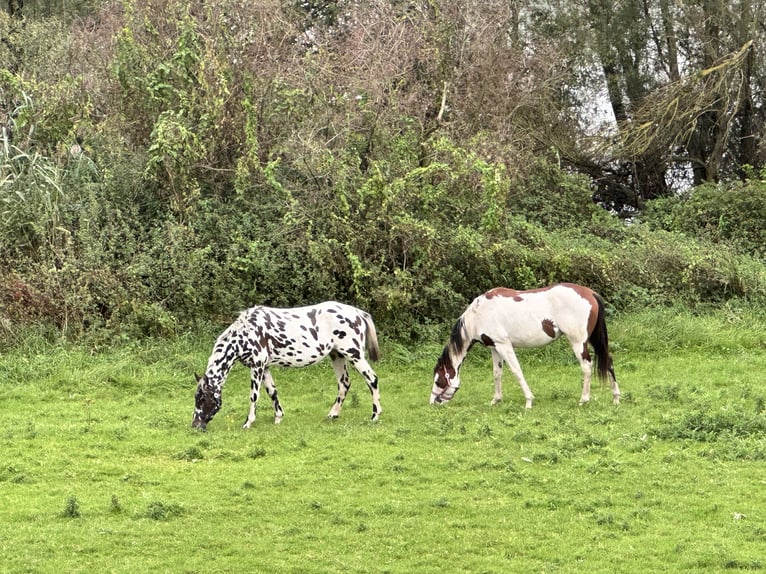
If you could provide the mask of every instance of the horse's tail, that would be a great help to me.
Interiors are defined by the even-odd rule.
[[[597,375],[601,380],[606,379],[610,372],[614,378],[614,372],[612,363],[612,359],[609,352],[609,346],[608,337],[605,319],[605,305],[600,295],[593,293],[598,305],[597,320],[589,339],[595,353],[596,361],[596,371]]]
[[[366,327],[366,348],[369,359],[374,362],[379,360],[380,356],[380,350],[375,326],[373,321],[371,315],[367,313],[363,313],[363,317]]]

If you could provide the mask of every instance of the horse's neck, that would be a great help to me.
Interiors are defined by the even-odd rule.
[[[239,358],[240,352],[238,345],[231,337],[222,337],[216,343],[214,350],[209,359],[206,371],[206,377],[210,384],[219,387],[223,385],[236,360]]]
[[[451,364],[456,373],[459,372],[461,366],[466,358],[471,345],[471,342],[466,341],[461,345],[457,345],[450,342],[445,349],[446,353],[446,356]]]
[[[467,355],[467,349],[456,349],[451,346],[448,350],[448,356],[453,368],[458,373]]]

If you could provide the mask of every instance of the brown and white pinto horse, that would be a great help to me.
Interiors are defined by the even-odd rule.
[[[568,339],[582,369],[583,383],[580,405],[589,401],[592,369],[588,343],[592,344],[595,354],[597,376],[610,380],[614,404],[619,404],[620,393],[608,348],[608,338],[604,315],[604,303],[600,296],[589,288],[574,284],[564,283],[538,289],[521,291],[505,288],[495,288],[476,298],[453,326],[450,338],[435,366],[431,403],[448,402],[460,387],[459,369],[473,343],[480,342],[491,349],[495,389],[492,405],[502,400],[502,373],[504,360],[517,378],[526,399],[526,408],[531,408],[534,397],[523,375],[513,347],[541,347],[555,340],[563,333]]]

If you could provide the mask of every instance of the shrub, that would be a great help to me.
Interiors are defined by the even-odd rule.
[[[65,507],[61,515],[66,518],[81,518],[81,513],[80,508],[78,500],[75,496],[69,496],[66,502]]]
[[[766,172],[760,179],[717,185],[707,184],[693,189],[683,196],[668,198],[649,202],[644,218],[652,227],[678,232],[720,243],[724,242],[736,247],[742,252],[762,258],[766,253],[766,227],[762,224],[766,219]]]

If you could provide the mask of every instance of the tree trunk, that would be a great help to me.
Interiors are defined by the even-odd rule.
[[[8,10],[9,14],[12,19],[21,19],[23,16],[23,0],[8,0]]]
[[[673,16],[670,12],[670,8],[667,0],[660,0],[660,8],[667,55],[666,60],[667,72],[670,80],[675,81],[679,80],[681,76],[678,60],[677,37],[673,23]]]

